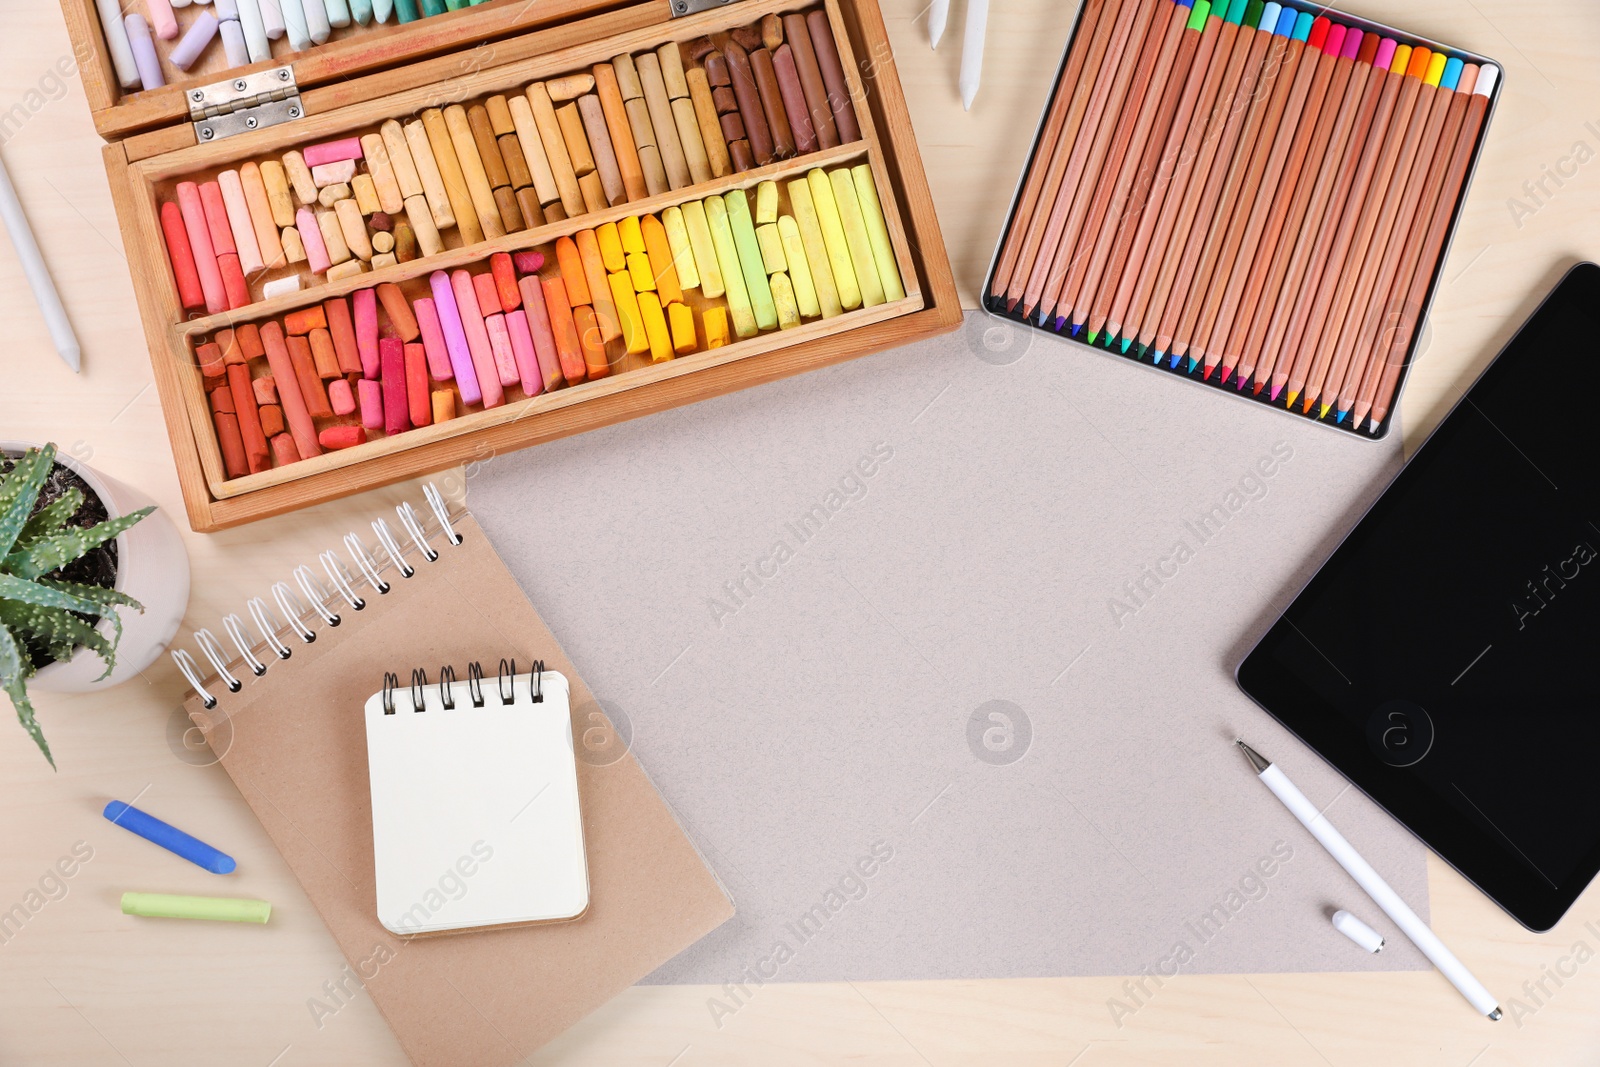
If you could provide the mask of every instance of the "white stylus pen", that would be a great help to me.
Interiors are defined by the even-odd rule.
[[[1498,1021],[1503,1014],[1496,1000],[1427,925],[1281,771],[1240,739],[1235,739],[1237,744],[1265,784],[1399,928],[1477,1010],[1492,1021]]]
[[[8,233],[58,354],[75,373],[80,371],[80,346],[3,162],[0,159],[0,220]]]

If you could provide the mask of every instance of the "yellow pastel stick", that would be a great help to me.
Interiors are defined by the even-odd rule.
[[[637,296],[642,321],[646,335],[652,363],[664,362],[673,358],[674,348],[663,308],[655,292],[640,292]]]
[[[724,196],[739,261],[758,329],[769,330],[777,327],[778,319],[755,231],[747,194],[742,190],[732,190]]]
[[[625,256],[617,225],[613,223],[606,223],[596,228],[596,234],[602,259],[608,272],[622,271],[627,269]]]
[[[673,265],[681,288],[686,289],[699,288],[700,281],[691,243],[682,210],[676,206],[663,209],[661,220],[666,232]]]
[[[902,299],[906,294],[896,260],[884,213],[876,189],[870,165],[862,164],[851,169],[860,207],[886,299],[892,301]]]
[[[636,292],[654,291],[656,287],[654,276],[648,256],[644,253],[628,253],[627,258],[627,269]]]
[[[818,217],[808,181],[802,178],[789,184],[790,203],[794,213],[793,217],[804,247],[806,261],[810,271],[817,296],[819,311],[823,318],[837,317],[843,310]]]
[[[757,225],[771,224],[775,222],[778,214],[779,191],[775,181],[769,180],[758,183],[757,190],[757,203],[755,217]]]
[[[841,308],[846,311],[861,307],[861,293],[831,184],[826,174],[819,168],[808,173],[806,180],[826,249],[826,253],[836,286]]]
[[[640,306],[628,271],[609,273],[608,278],[622,335],[629,355],[639,355],[649,351],[650,345],[643,325]]]
[[[151,893],[125,892],[120,900],[123,914],[146,917],[173,918],[259,923],[263,924],[269,921],[271,907],[268,902],[251,899],[174,895]]]
[[[782,271],[771,274],[770,285],[778,318],[779,328],[784,330],[797,327],[802,324],[793,286],[788,275]]]
[[[721,197],[711,196],[704,201],[705,212],[718,264],[726,287],[726,299],[734,333],[739,337],[751,337],[757,335],[759,331],[743,273],[726,205]]]
[[[725,309],[719,307],[706,310],[701,317],[706,336],[708,350],[723,347],[729,343],[728,322]]]
[[[860,290],[863,306],[874,307],[887,301],[852,175],[847,168],[839,168],[829,175],[836,203]]]
[[[798,310],[803,317],[815,317],[821,314],[817,291],[814,283],[802,237],[795,219],[791,216],[782,215],[777,224],[796,297]]]
[[[725,285],[706,216],[705,206],[699,201],[692,201],[682,205],[682,215],[700,282],[700,286],[705,297],[714,299],[725,295]]]
[[[697,346],[693,310],[682,302],[668,305],[667,310],[674,351],[679,354],[693,352]]]
[[[630,217],[620,220],[617,224],[623,251],[628,254],[645,253],[646,249],[638,217]]]
[[[765,271],[770,275],[788,270],[781,235],[775,223],[757,225],[756,236]]]

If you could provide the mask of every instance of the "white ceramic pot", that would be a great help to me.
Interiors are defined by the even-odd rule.
[[[28,683],[30,688],[51,692],[87,692],[114,686],[139,674],[156,660],[173,640],[186,610],[190,586],[189,562],[179,531],[163,510],[156,511],[117,537],[117,572],[114,588],[145,605],[143,614],[126,607],[115,608],[124,624],[113,673],[101,680],[105,664],[90,649],[80,648],[71,659],[44,666]],[[59,452],[55,460],[82,477],[113,518],[155,503],[145,495]],[[33,446],[0,440],[0,450],[19,452]],[[113,631],[109,620],[102,620],[97,628],[109,638]]]

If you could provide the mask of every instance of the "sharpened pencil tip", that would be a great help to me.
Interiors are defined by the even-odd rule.
[[[1287,398],[1286,405],[1287,407],[1292,409],[1299,395],[1298,391],[1291,391]]]
[[[1181,355],[1171,355],[1169,362],[1169,368],[1176,368],[1182,359]]]
[[[1128,338],[1124,337],[1121,342],[1121,351],[1124,355],[1127,353],[1132,345],[1132,338]]]
[[[1008,313],[1013,313],[1020,302],[1018,299],[1011,299],[1006,302],[1006,309]]]
[[[1331,405],[1327,404],[1321,404],[1318,419],[1324,419],[1331,409]]]
[[[1074,324],[1071,329],[1070,333],[1072,337],[1077,337],[1082,329],[1082,324]],[[1065,323],[1065,318],[1059,321]]]
[[[1349,414],[1348,410],[1340,410],[1336,416],[1336,425],[1342,425],[1344,418]]]
[[[1096,344],[1099,336],[1098,331],[1092,331],[1088,337],[1088,343],[1092,345]],[[1081,326],[1075,324],[1074,329],[1074,336],[1081,328]]]

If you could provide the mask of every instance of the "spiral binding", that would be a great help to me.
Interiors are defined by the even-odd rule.
[[[359,593],[364,589],[380,597],[394,588],[383,576],[390,571],[402,581],[417,574],[405,555],[413,549],[423,562],[431,564],[442,558],[429,542],[429,533],[441,533],[451,546],[460,546],[464,540],[451,521],[448,505],[435,485],[430,482],[423,490],[432,515],[426,522],[408,501],[395,507],[399,525],[410,544],[405,546],[382,517],[371,522],[384,562],[353,531],[343,539],[349,563],[334,550],[318,554],[326,583],[306,564],[298,565],[292,574],[298,593],[285,580],[273,583],[270,592],[276,613],[263,597],[254,597],[245,604],[249,622],[235,612],[222,619],[223,632],[237,654],[233,655],[211,630],[203,628],[194,633],[194,644],[215,674],[203,681],[197,658],[185,649],[173,649],[171,657],[208,710],[219,702],[205,683],[212,678],[229,692],[240,692],[244,672],[257,677],[266,674],[271,663],[292,657],[291,635],[305,645],[316,641],[315,621],[329,628],[341,625],[343,606],[357,612],[365,609],[369,601]],[[389,675],[385,678],[385,694],[390,694]],[[309,625],[306,618],[314,612],[316,617]],[[537,677],[532,683],[538,700]],[[481,667],[476,675],[481,685]]]
[[[502,704],[509,704],[515,699],[517,670],[516,661],[501,658],[496,683],[497,692]],[[428,684],[426,669],[414,667],[408,687],[412,713],[426,712],[425,691]],[[445,665],[440,668],[437,686],[441,704],[448,711],[456,710],[452,688],[458,681],[453,666]],[[473,707],[482,708],[485,702],[482,685],[485,677],[481,663],[473,660],[468,666],[469,696]],[[394,696],[402,689],[398,673],[386,672],[383,679],[382,704],[385,716],[398,714]],[[546,669],[544,660],[535,660],[528,674],[529,697],[533,703],[543,703],[542,676]]]

